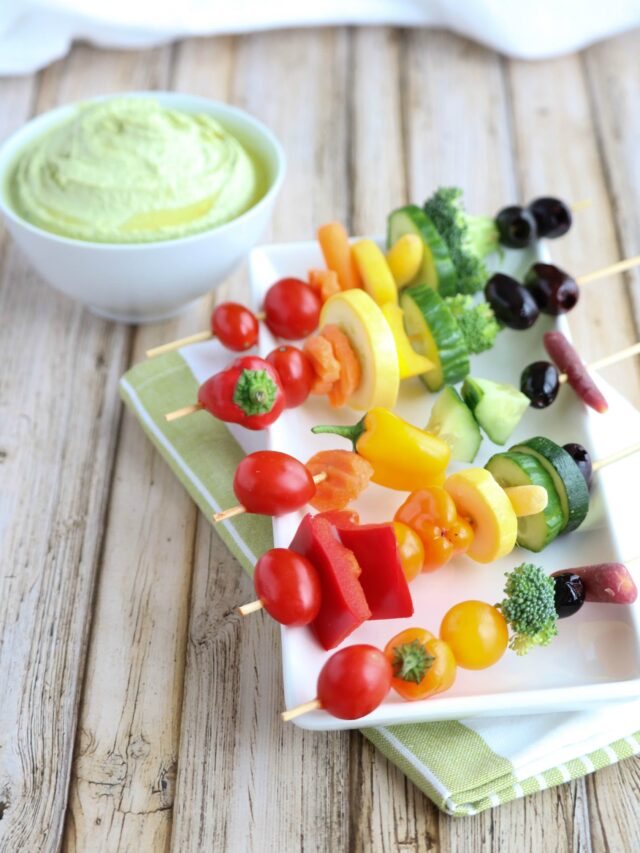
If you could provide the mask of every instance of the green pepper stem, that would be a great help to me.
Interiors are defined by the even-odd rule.
[[[315,426],[310,430],[315,434],[319,434],[326,433],[339,435],[353,442],[354,450],[358,440],[365,430],[365,417],[355,424],[350,426],[334,425],[321,425]]]
[[[276,384],[266,370],[244,369],[237,380],[233,395],[233,401],[247,416],[254,416],[269,413],[272,409],[275,403],[278,391]]]

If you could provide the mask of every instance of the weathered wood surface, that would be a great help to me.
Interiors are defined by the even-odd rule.
[[[231,608],[250,594],[250,584],[117,401],[117,378],[151,344],[204,326],[210,306],[207,299],[177,320],[135,330],[98,320],[41,284],[3,234],[0,243],[0,315],[2,319],[0,405],[0,852],[149,850],[360,851],[576,851],[633,849],[638,842],[640,779],[636,760],[473,818],[455,821],[443,816],[357,733],[316,735],[278,724],[281,690],[277,629],[261,614],[240,625]],[[264,119],[285,142],[290,171],[267,239],[307,239],[325,218],[342,218],[356,234],[380,231],[389,207],[424,195],[440,182],[462,185],[473,209],[490,211],[509,200],[551,190],[572,200],[592,199],[573,232],[553,246],[558,262],[579,273],[640,250],[639,120],[634,108],[640,71],[640,34],[627,35],[573,57],[536,64],[512,62],[446,33],[361,29],[303,31],[188,41],[148,52],[104,52],[83,47],[34,78],[0,81],[0,137],[4,137],[35,112],[92,94],[138,88],[175,88],[233,101]],[[638,273],[591,285],[570,324],[584,354],[594,358],[638,339]],[[628,362],[608,369],[607,377],[640,404],[640,365]],[[242,271],[227,284],[225,292],[246,293]]]

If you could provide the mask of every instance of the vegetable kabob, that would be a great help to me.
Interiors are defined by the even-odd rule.
[[[479,601],[462,601],[450,608],[442,619],[438,638],[423,628],[408,628],[391,638],[383,651],[371,645],[354,645],[339,650],[326,661],[318,677],[316,698],[283,712],[282,719],[288,721],[315,710],[324,710],[341,719],[358,719],[372,712],[382,703],[392,687],[404,700],[413,701],[428,698],[450,688],[454,683],[458,667],[473,670],[482,670],[498,663],[508,647],[522,656],[537,646],[547,646],[558,633],[558,621],[578,613],[585,602],[616,604],[631,604],[637,599],[637,588],[626,566],[620,563],[610,563],[558,570],[548,577],[541,567],[525,562],[505,574],[504,599],[495,606]]]
[[[278,280],[268,289],[264,300],[263,311],[256,314],[241,304],[232,302],[221,303],[213,311],[211,317],[211,329],[155,347],[147,351],[146,356],[153,357],[189,345],[217,337],[226,348],[235,351],[244,351],[256,345],[259,335],[259,321],[264,321],[273,334],[287,340],[296,340],[306,337],[317,327],[321,301],[316,291],[300,279],[291,277]]]
[[[240,503],[213,516],[217,523],[246,511],[278,516],[302,507],[307,502],[319,509],[340,509],[356,498],[369,481],[401,492],[443,486],[451,449],[443,440],[413,426],[386,409],[373,409],[354,427],[317,427],[313,431],[336,433],[353,441],[355,452],[332,450],[319,452],[305,465],[286,454],[269,451],[261,451],[248,455],[238,466],[234,480],[234,491]],[[498,500],[509,502],[516,514],[538,512],[546,505],[547,495],[543,488],[536,486],[505,492],[497,486]],[[471,537],[468,525],[466,538],[461,525],[458,535],[461,542]],[[485,471],[486,479],[493,479]]]

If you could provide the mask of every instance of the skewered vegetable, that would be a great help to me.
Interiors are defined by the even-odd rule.
[[[288,549],[275,548],[266,552],[260,557],[255,566],[253,579],[256,593],[264,608],[279,623],[293,627],[307,625],[315,619],[319,612],[321,601],[321,590],[319,578],[314,566],[304,557]]]
[[[433,364],[433,368],[421,376],[430,391],[437,391],[446,384],[454,384],[462,380],[470,372],[469,356],[464,337],[447,304],[434,290],[424,284],[410,287],[402,291],[400,301],[403,310],[406,330],[413,347]]]
[[[536,219],[531,211],[518,205],[511,205],[500,210],[496,217],[496,223],[502,244],[510,248],[521,249],[530,246],[538,236]]]
[[[584,585],[585,600],[590,603],[633,604],[637,598],[637,587],[629,571],[625,565],[620,563],[603,563],[594,565],[568,569],[558,573],[554,573],[554,577],[569,572],[578,576]]]
[[[285,404],[285,394],[278,374],[271,364],[264,360],[255,356],[245,356],[235,360],[223,370],[213,375],[200,386],[198,393],[198,404],[219,419],[228,422],[237,423],[248,429],[255,430],[264,429],[275,421],[283,411]]]
[[[462,387],[462,397],[482,429],[494,443],[504,445],[518,425],[524,413],[529,406],[529,399],[514,387],[508,384],[494,382],[490,380],[467,377]]]
[[[469,353],[477,354],[492,348],[500,328],[493,311],[487,302],[482,302],[475,304],[470,296],[462,294],[453,297],[449,297],[445,300],[463,335]]]
[[[547,576],[541,568],[529,563],[523,563],[508,573],[504,591],[506,597],[498,606],[513,632],[508,646],[519,655],[524,655],[534,647],[548,645],[557,633],[557,614],[555,606],[555,585],[553,579]]]
[[[312,432],[316,434],[335,434],[352,441],[355,450],[372,464],[374,471],[371,481],[393,489],[407,491],[427,485],[442,485],[451,453],[449,446],[439,438],[415,427],[386,409],[378,407],[370,411],[357,423],[351,426],[327,425],[313,427]]]
[[[540,262],[532,266],[526,276],[524,282],[527,289],[533,296],[539,308],[543,313],[554,316],[568,312],[578,303],[580,291],[577,282],[565,272],[554,265]]]
[[[440,627],[440,636],[450,647],[459,666],[466,669],[476,670],[488,668],[499,661],[506,650],[509,638],[506,620],[498,609],[484,602],[473,600],[461,602],[455,605],[445,614]]]
[[[385,646],[384,653],[392,666],[393,674],[391,686],[402,698],[411,701],[427,698],[450,688],[455,681],[456,671],[456,662],[453,652],[447,643],[438,639],[430,632],[421,628],[409,628],[394,636]]]
[[[458,293],[472,294],[482,289],[486,281],[488,275],[483,259],[497,249],[499,236],[498,228],[494,219],[486,216],[471,216],[464,210],[461,189],[450,187],[444,187],[439,189],[424,203],[424,210],[445,242],[455,269],[455,289],[445,288],[439,281],[439,290],[442,295],[449,296]]]
[[[466,552],[473,539],[473,532],[469,523],[459,516],[455,502],[443,488],[433,487],[428,489],[421,489],[411,493],[395,513],[394,520],[410,527],[421,539],[424,552],[422,571],[432,572],[445,565],[454,556]]]
[[[501,273],[495,273],[487,282],[484,290],[485,298],[499,321],[510,328],[517,330],[529,329],[539,317],[540,310],[534,296],[521,284],[511,276]]]
[[[371,612],[359,581],[360,568],[352,552],[336,538],[333,526],[327,519],[317,516],[306,515],[302,520],[291,544],[290,549],[308,559],[318,572],[321,589],[321,603],[319,611],[311,626],[321,645],[328,650],[336,647],[363,622],[370,618]]]
[[[451,458],[455,460],[470,463],[474,461],[482,441],[482,437],[479,426],[471,410],[462,399],[456,389],[451,386],[446,386],[436,400],[431,410],[430,417],[425,429],[445,441],[451,447]]]
[[[490,563],[511,552],[516,543],[518,528],[518,521],[508,496],[489,471],[482,468],[470,468],[451,475],[446,481],[444,487],[454,500],[459,516],[468,521],[473,531],[473,539],[467,551],[469,557],[480,563]]]
[[[324,479],[315,485],[315,493],[308,501],[310,505],[320,512],[343,509],[358,497],[368,484],[373,473],[373,468],[367,460],[352,451],[342,450],[326,450],[316,453],[305,465],[311,475],[324,475]]]
[[[415,205],[408,205],[391,213],[388,218],[388,248],[392,247],[403,237],[408,234],[417,236],[422,242],[422,255],[421,264],[416,274],[407,284],[425,285],[444,294],[453,295],[456,291],[456,272],[446,243],[429,216],[422,209]]]

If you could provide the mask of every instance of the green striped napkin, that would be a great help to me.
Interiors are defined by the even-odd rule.
[[[417,724],[363,729],[363,734],[393,762],[442,810],[454,816],[469,815],[584,775],[640,752],[640,701],[620,703],[594,711]],[[120,385],[121,396],[166,461],[206,516],[236,502],[232,487],[233,472],[245,452],[226,426],[208,416],[198,415],[176,424],[167,424],[162,415],[195,399],[199,383],[225,364],[229,356],[214,342],[191,347],[182,354],[178,351],[137,365],[122,378]],[[244,515],[216,528],[226,544],[248,573],[259,555],[272,546],[271,520],[266,517]]]

